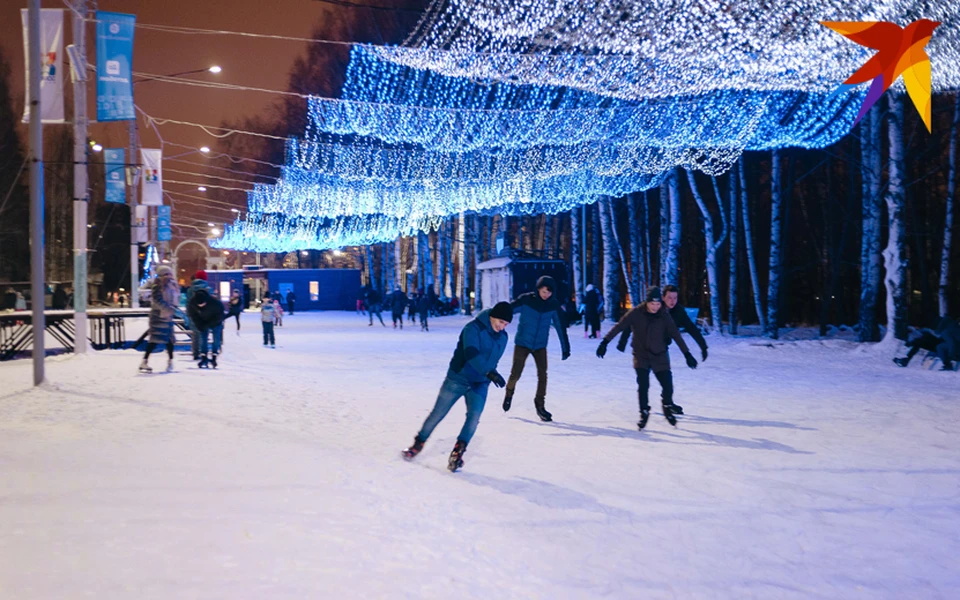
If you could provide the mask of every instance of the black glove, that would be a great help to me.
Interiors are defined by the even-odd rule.
[[[708,353],[707,348],[702,348],[702,361],[706,361],[708,356]]]
[[[503,377],[495,370],[491,370],[485,375],[497,388],[501,388],[505,387],[506,383]]]
[[[691,353],[687,352],[685,355],[686,362],[688,367],[692,369],[696,369],[698,364],[696,360]]]
[[[599,345],[596,351],[597,357],[602,359],[605,355],[607,350],[608,340],[602,340]]]
[[[570,356],[570,351],[568,350],[562,353],[562,360],[567,360]]]

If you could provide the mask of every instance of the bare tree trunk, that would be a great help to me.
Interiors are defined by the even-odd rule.
[[[888,127],[889,150],[888,183],[885,195],[889,221],[888,230],[888,244],[883,252],[885,273],[884,282],[887,293],[887,330],[883,341],[891,344],[894,338],[903,340],[907,337],[905,274],[906,269],[903,213],[904,205],[904,188],[905,166],[902,130],[903,122],[903,111],[902,98],[895,94],[889,94],[890,109]]]
[[[953,118],[950,131],[948,181],[945,223],[939,284],[939,311],[941,318],[949,315],[948,295],[953,219],[956,185],[957,155],[957,134],[960,123],[960,95],[955,95],[955,102]]]
[[[738,259],[739,255],[738,234],[739,208],[736,175],[732,170],[729,175],[729,213],[730,217],[728,221],[729,231],[729,294],[728,298],[729,310],[729,330],[732,335],[737,335],[738,331],[739,312],[738,293]]]
[[[722,244],[726,235],[726,220],[723,214],[723,204],[715,178],[713,182],[723,223],[723,230],[719,240],[715,238],[712,216],[698,189],[693,172],[686,171],[688,181],[694,197],[703,217],[703,230],[705,239],[706,257],[706,266],[710,293],[711,319],[712,323],[722,335],[722,318],[721,314],[719,284],[717,276],[717,263],[716,256],[717,250]]]
[[[437,257],[438,279],[438,288],[437,292],[439,296],[446,296],[447,268],[447,258],[449,243],[447,236],[447,220],[443,220],[440,225],[437,231]]]
[[[594,214],[590,215],[592,220],[591,227],[592,233],[591,256],[591,272],[590,277],[587,281],[598,286],[602,278],[601,270],[601,258],[602,248],[601,244],[602,238],[600,214],[599,208],[600,204],[598,200],[593,206],[590,212]]]
[[[666,177],[661,184],[659,190],[660,225],[658,249],[659,247],[659,262],[658,283],[661,288],[669,283],[668,276],[668,265],[669,257],[668,257],[670,222],[670,180],[673,176],[671,171]]]
[[[771,203],[771,224],[768,290],[767,299],[767,319],[764,335],[774,339],[778,339],[779,318],[779,301],[781,266],[782,214],[782,195],[781,158],[779,150],[773,150],[771,157],[771,184],[772,188]]]
[[[881,196],[882,159],[881,154],[881,142],[882,124],[880,116],[880,105],[875,105],[860,123],[861,133],[862,212],[861,263],[861,289],[859,307],[859,328],[858,339],[862,342],[879,342],[879,332],[877,324],[876,307],[879,290],[881,266],[881,224],[883,200]]]
[[[604,253],[603,270],[603,289],[605,301],[604,317],[606,321],[614,323],[618,320],[617,309],[619,302],[618,292],[619,282],[616,241],[613,234],[609,210],[609,199],[603,198],[597,202],[598,212],[598,221],[602,230],[602,234]]]
[[[651,244],[650,231],[649,208],[649,191],[644,191],[642,199],[642,210],[643,226],[641,232],[641,244],[643,249],[644,263],[644,274],[643,278],[644,282],[641,291],[645,294],[647,287],[652,285],[654,279],[651,264]]]
[[[446,280],[444,283],[444,294],[448,297],[453,297],[455,293],[455,280],[454,261],[455,255],[454,253],[456,248],[454,223],[452,217],[446,221],[445,232],[446,241],[445,250],[445,268]]]
[[[630,286],[632,296],[631,301],[632,305],[636,306],[645,290],[646,286],[643,274],[644,257],[640,240],[641,235],[640,226],[637,217],[637,194],[630,194],[627,201],[631,271]]]
[[[582,272],[581,265],[582,256],[581,251],[581,220],[580,213],[583,207],[577,207],[570,210],[571,236],[571,248],[573,283],[573,291],[577,302],[578,308],[583,302],[583,295],[584,285],[583,281],[584,273]]]
[[[552,255],[553,243],[553,224],[555,219],[554,215],[544,215],[543,228],[543,251],[542,256],[549,259]]]
[[[638,302],[638,296],[637,292],[632,285],[631,279],[627,270],[627,263],[623,247],[620,241],[618,230],[618,221],[616,217],[616,206],[615,202],[611,197],[605,200],[605,208],[609,212],[610,226],[614,244],[615,244],[622,273],[626,283],[631,306],[637,306]]]
[[[372,246],[368,245],[365,248],[365,258],[366,274],[365,283],[372,286],[374,281],[373,255]]]
[[[682,222],[681,199],[679,184],[679,168],[675,168],[672,174],[669,187],[670,205],[670,228],[668,258],[667,283],[677,285],[679,284],[679,259],[682,236]]]
[[[762,332],[766,330],[766,316],[763,308],[755,255],[753,246],[749,206],[749,199],[742,158],[739,162],[739,178],[741,189],[741,205],[748,262],[754,298],[755,309]]]

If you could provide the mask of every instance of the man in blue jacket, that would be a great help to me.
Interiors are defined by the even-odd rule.
[[[405,460],[411,460],[421,452],[425,443],[435,428],[459,399],[464,396],[467,408],[466,418],[448,462],[448,470],[455,471],[463,466],[462,456],[475,432],[486,401],[488,387],[491,382],[499,388],[504,387],[505,381],[495,368],[505,349],[509,338],[505,330],[512,319],[513,312],[509,303],[501,301],[491,309],[482,311],[462,329],[459,340],[434,407],[426,419],[412,446],[401,452]]]
[[[567,333],[560,316],[561,305],[554,295],[556,285],[553,277],[543,276],[538,279],[535,292],[530,292],[520,295],[511,305],[513,312],[521,314],[516,336],[512,368],[507,384],[503,407],[505,412],[510,410],[516,385],[522,374],[528,356],[533,355],[537,369],[538,384],[534,401],[537,414],[542,421],[552,421],[552,414],[545,409],[545,400],[547,380],[547,349],[550,327],[555,328],[559,337],[562,351],[562,360],[566,360],[570,355],[570,347]]]

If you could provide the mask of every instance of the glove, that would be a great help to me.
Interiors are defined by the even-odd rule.
[[[567,360],[570,356],[571,355],[569,351],[567,351],[562,353],[562,360]]]
[[[708,356],[708,353],[707,348],[703,348],[702,351],[702,361],[706,361]]]
[[[692,369],[696,369],[698,364],[696,360],[691,353],[687,352],[685,355],[686,362],[688,367]]]
[[[495,370],[491,370],[485,375],[497,388],[501,388],[505,387],[506,383],[503,377]]]
[[[602,359],[605,355],[607,350],[607,346],[608,344],[607,340],[603,340],[599,345],[596,351],[597,357]]]

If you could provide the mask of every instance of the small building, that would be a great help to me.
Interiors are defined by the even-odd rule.
[[[502,256],[480,263],[476,267],[480,275],[481,301],[483,307],[488,308],[500,301],[511,301],[521,294],[535,290],[536,280],[543,275],[551,276],[557,282],[556,296],[562,303],[569,297],[570,287],[567,264],[563,260],[539,258],[515,254],[511,256]]]
[[[296,310],[355,310],[356,298],[361,285],[361,271],[357,269],[275,269],[254,268],[241,270],[215,270],[207,271],[209,286],[219,292],[222,299],[228,299],[234,289],[239,289],[243,294],[245,308],[256,306],[266,292],[280,292],[285,306],[287,293],[292,290],[296,297]]]

